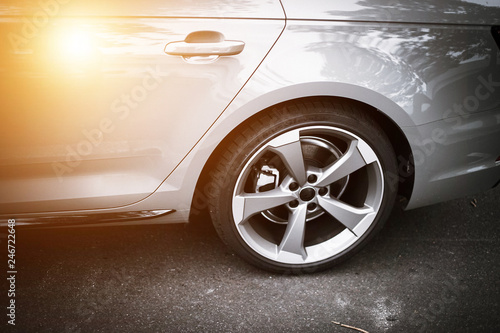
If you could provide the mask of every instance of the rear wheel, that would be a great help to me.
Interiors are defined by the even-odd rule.
[[[315,271],[327,268],[346,259],[359,250],[376,231],[380,229],[394,202],[396,189],[388,184],[384,175],[388,172],[396,173],[396,162],[390,143],[379,127],[361,112],[347,105],[317,102],[278,107],[252,121],[242,132],[235,135],[221,154],[212,177],[212,191],[210,195],[210,211],[216,229],[223,241],[247,261],[262,268],[276,272],[300,272]]]

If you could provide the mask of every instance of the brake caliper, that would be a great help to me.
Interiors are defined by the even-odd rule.
[[[277,188],[279,184],[279,171],[275,168],[267,165],[263,165],[260,170],[257,170],[255,189],[256,193],[268,191]]]

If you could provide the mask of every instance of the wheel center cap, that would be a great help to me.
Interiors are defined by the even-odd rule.
[[[304,188],[300,193],[300,199],[303,201],[309,201],[313,199],[315,197],[316,193],[314,189],[310,188]]]

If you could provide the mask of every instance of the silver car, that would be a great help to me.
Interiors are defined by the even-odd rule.
[[[0,72],[1,76],[0,205],[1,223],[14,219],[18,225],[104,225],[185,222],[208,210],[218,234],[232,250],[254,265],[274,272],[306,272],[329,268],[356,253],[382,226],[399,196],[407,210],[491,189],[500,182],[500,0],[429,0],[419,1],[345,0],[165,1],[3,0],[0,6]]]

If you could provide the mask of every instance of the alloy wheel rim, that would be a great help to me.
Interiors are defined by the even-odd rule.
[[[381,164],[375,152],[362,138],[344,129],[325,126],[308,126],[283,132],[262,145],[245,163],[236,182],[232,196],[232,215],[235,226],[243,241],[256,252],[267,259],[284,264],[304,264],[320,262],[340,254],[354,244],[365,235],[375,220],[381,205],[384,191],[384,179]]]

